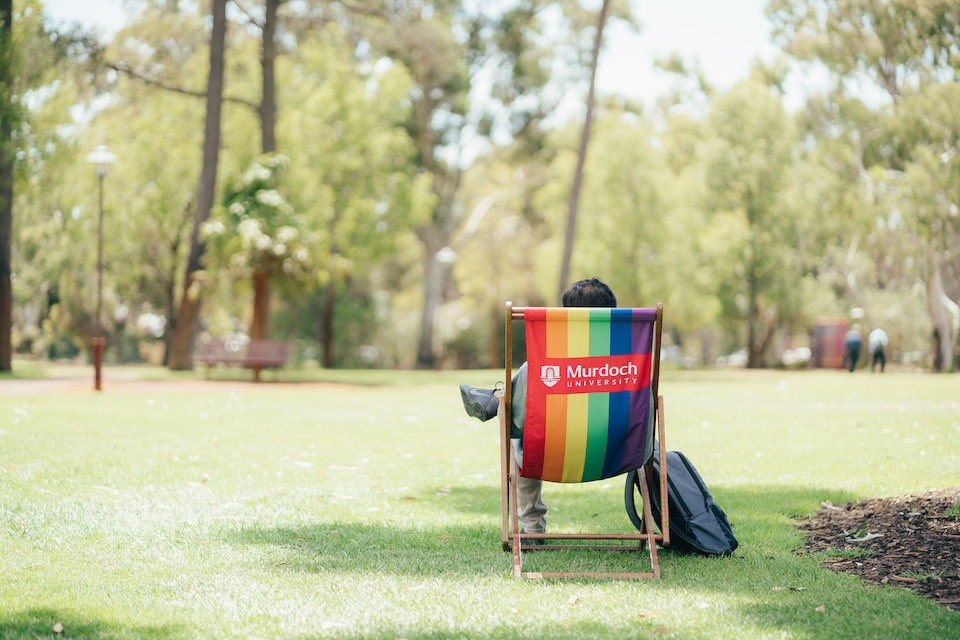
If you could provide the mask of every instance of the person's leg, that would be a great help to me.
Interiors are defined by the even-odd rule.
[[[542,481],[538,479],[527,478],[520,476],[517,482],[517,500],[520,526],[527,533],[544,533],[546,525],[545,515],[548,509],[542,499]]]
[[[880,357],[880,350],[874,350],[872,353],[871,372],[874,372],[876,365]]]
[[[883,348],[882,348],[878,350],[878,351],[881,369],[881,373],[883,373],[885,368],[885,354]]]

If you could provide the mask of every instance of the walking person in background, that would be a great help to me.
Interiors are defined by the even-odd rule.
[[[857,363],[862,345],[862,338],[859,324],[854,324],[852,328],[846,333],[844,342],[845,346],[845,360],[849,367],[849,372],[853,372]]]
[[[871,332],[868,337],[868,347],[872,355],[871,371],[873,372],[878,361],[879,361],[882,374],[885,368],[885,355],[884,351],[885,347],[888,343],[888,337],[884,330],[878,327]]]

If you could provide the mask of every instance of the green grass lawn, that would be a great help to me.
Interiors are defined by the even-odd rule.
[[[521,581],[510,576],[510,558],[499,546],[498,442],[495,424],[465,418],[455,383],[492,384],[503,372],[419,373],[325,372],[326,385],[262,385],[243,392],[234,384],[193,390],[0,396],[0,638],[53,637],[53,624],[62,623],[67,638],[646,638],[668,629],[675,638],[960,638],[960,615],[896,586],[875,587],[819,567],[815,558],[799,556],[796,518],[814,513],[824,499],[835,503],[960,485],[960,378],[946,375],[720,371],[665,374],[667,448],[683,450],[696,464],[731,521],[742,545],[733,558],[706,559],[661,552],[661,581]],[[631,532],[623,507],[621,479],[545,489],[551,531]],[[528,570],[649,571],[646,555],[559,552],[525,557]]]

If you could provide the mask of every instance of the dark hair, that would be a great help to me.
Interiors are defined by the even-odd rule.
[[[561,303],[563,307],[617,307],[617,300],[611,289],[604,283],[595,277],[573,283],[561,296]]]

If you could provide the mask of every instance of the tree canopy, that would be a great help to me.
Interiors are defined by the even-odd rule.
[[[94,310],[96,181],[84,155],[104,143],[120,158],[105,178],[104,305],[108,360],[167,359],[180,312],[194,292],[199,331],[292,339],[300,358],[329,366],[498,366],[502,357],[503,303],[554,304],[564,251],[573,175],[582,173],[568,278],[601,277],[627,306],[664,302],[669,356],[681,365],[710,364],[741,349],[747,366],[782,366],[784,352],[812,344],[810,333],[821,321],[859,321],[888,330],[895,360],[946,371],[960,367],[960,95],[957,14],[951,2],[773,0],[766,11],[784,58],[760,64],[731,87],[712,87],[695,64],[672,55],[657,64],[678,81],[676,91],[638,103],[617,95],[596,95],[590,147],[582,144],[593,58],[598,39],[597,2],[528,0],[501,2],[225,2],[223,20],[210,20],[210,4],[147,0],[107,42],[49,23],[39,2],[0,3],[7,27],[1,32],[0,187],[12,189],[0,218],[0,245],[8,251],[10,300],[0,297],[12,352],[59,358],[87,355]],[[783,93],[790,72],[818,64],[833,82],[789,110]],[[643,20],[624,3],[609,2],[610,16],[634,26]],[[212,90],[219,96],[219,141],[210,137]],[[557,108],[571,94],[582,108]],[[212,83],[221,64],[222,88]]]

